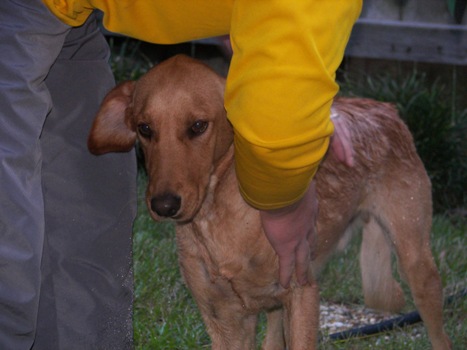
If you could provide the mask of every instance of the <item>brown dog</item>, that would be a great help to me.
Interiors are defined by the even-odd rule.
[[[255,328],[259,311],[267,311],[268,327],[263,349],[316,349],[319,324],[319,298],[316,277],[349,227],[360,221],[363,226],[363,240],[360,259],[365,299],[369,306],[395,311],[401,308],[404,302],[401,288],[393,278],[390,265],[391,250],[396,254],[400,272],[408,283],[434,349],[449,349],[450,342],[443,329],[442,312],[442,286],[430,249],[429,239],[432,211],[430,182],[415,149],[411,135],[391,105],[364,99],[336,99],[334,108],[349,126],[355,151],[355,165],[350,169],[338,161],[333,154],[328,154],[316,176],[319,204],[317,258],[311,262],[310,284],[304,287],[294,285],[284,290],[278,283],[278,259],[262,231],[258,212],[245,203],[239,193],[234,169],[233,134],[223,106],[224,79],[202,63],[183,56],[177,56],[158,65],[136,82],[125,82],[110,92],[104,101],[94,123],[89,140],[89,148],[95,154],[131,150],[138,139],[144,152],[149,181],[146,196],[151,215],[157,221],[169,219],[175,221],[180,267],[205,321],[214,349],[255,349]]]

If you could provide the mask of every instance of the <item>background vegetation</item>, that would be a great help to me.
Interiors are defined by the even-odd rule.
[[[344,73],[341,80],[342,95],[363,96],[395,103],[401,115],[413,133],[417,148],[432,180],[435,215],[432,233],[432,245],[435,259],[440,271],[446,295],[455,295],[467,287],[467,260],[465,253],[467,224],[466,215],[467,151],[467,109],[456,110],[451,91],[439,81],[429,82],[423,72],[414,70],[409,74],[391,75],[387,74],[353,77]],[[141,168],[139,176],[139,213],[134,228],[135,312],[134,320],[136,349],[200,349],[209,348],[209,341],[201,317],[189,292],[183,283],[178,268],[173,226],[169,224],[155,224],[149,217],[144,203],[145,175]],[[362,305],[363,301],[357,257],[359,242],[357,237],[342,254],[336,255],[321,276],[322,299],[334,303]],[[423,325],[418,325],[364,339],[352,339],[339,342],[322,341],[319,349],[426,349],[430,348]],[[141,51],[141,43],[128,40],[110,41],[113,52],[111,62],[117,81],[136,79],[150,68],[157,59]],[[456,299],[445,307],[446,328],[453,342],[454,349],[462,349],[467,343],[467,326],[465,320],[467,313],[467,301],[464,297]],[[405,311],[415,310],[406,286],[408,304]],[[264,321],[259,325],[259,338],[263,332]]]

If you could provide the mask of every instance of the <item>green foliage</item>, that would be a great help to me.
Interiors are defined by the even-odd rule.
[[[369,76],[363,81],[357,83],[355,79],[348,77],[342,84],[342,94],[347,95],[371,98],[394,103],[411,131],[419,154],[432,181],[433,191],[434,208],[437,213],[441,213],[445,211],[465,207],[467,202],[467,110],[457,111],[450,105],[446,87],[437,81],[432,84],[428,83],[425,74],[414,71],[410,74],[396,77],[391,75]]]
[[[125,38],[112,37],[108,39],[111,52],[110,65],[117,83],[127,80],[136,80],[149,70],[153,64],[149,58],[145,56],[141,50],[140,51],[141,42],[133,39]]]

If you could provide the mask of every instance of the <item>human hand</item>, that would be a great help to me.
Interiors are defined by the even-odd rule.
[[[227,59],[231,59],[233,52],[229,35],[225,35],[223,36],[217,37],[217,40],[221,49],[223,53]]]
[[[331,120],[334,125],[334,133],[331,138],[330,149],[340,161],[350,167],[354,166],[354,151],[351,140],[350,132],[347,127],[344,121],[335,110],[331,109]]]
[[[297,202],[287,207],[274,210],[260,211],[260,216],[265,234],[279,258],[279,277],[280,283],[284,288],[288,288],[291,280],[294,268],[298,284],[303,285],[308,284],[308,272],[311,258],[314,254],[316,243],[317,234],[316,229],[316,221],[318,213],[318,205],[315,182],[312,181],[305,195]]]

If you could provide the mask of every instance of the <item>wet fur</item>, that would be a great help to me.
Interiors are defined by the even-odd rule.
[[[369,306],[394,311],[400,310],[404,303],[402,291],[391,272],[391,254],[395,252],[400,272],[407,282],[426,326],[434,349],[449,349],[450,343],[443,329],[442,312],[442,285],[430,250],[431,208],[431,185],[422,163],[417,155],[411,135],[392,105],[365,99],[338,98],[333,105],[350,130],[355,151],[355,166],[349,168],[337,160],[332,153],[328,154],[316,176],[319,205],[317,257],[311,262],[310,284],[302,288],[294,284],[287,291],[279,285],[277,257],[262,232],[258,212],[245,203],[239,193],[234,168],[233,133],[223,107],[224,80],[202,63],[183,56],[177,56],[156,66],[137,82],[127,82],[115,88],[102,104],[89,138],[89,148],[95,154],[130,150],[138,139],[144,152],[149,181],[146,196],[151,215],[156,221],[163,220],[153,209],[159,200],[175,195],[181,198],[180,209],[170,218],[176,222],[176,237],[181,271],[199,307],[211,338],[213,349],[255,349],[257,313],[267,311],[268,324],[263,349],[316,349],[318,340],[319,320],[319,298],[317,276],[352,226],[363,225],[363,240],[360,259],[365,300]],[[194,137],[188,132],[197,119],[209,122],[208,129],[200,136]],[[153,132],[151,139],[137,136],[140,124],[148,124]]]

